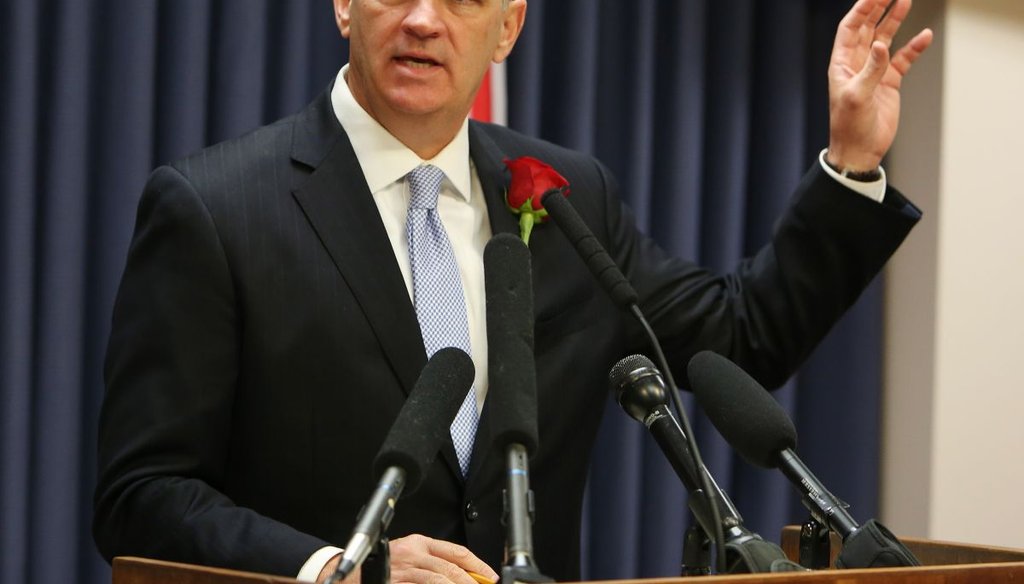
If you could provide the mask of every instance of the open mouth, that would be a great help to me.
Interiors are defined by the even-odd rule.
[[[436,66],[440,63],[430,59],[407,56],[405,57],[399,57],[397,60],[401,63],[411,68],[418,69],[425,69]]]

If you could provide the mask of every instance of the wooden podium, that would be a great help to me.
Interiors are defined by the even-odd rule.
[[[752,584],[760,583],[773,584],[788,582],[803,584],[999,584],[1007,583],[1024,584],[1024,550],[952,543],[910,538],[900,538],[922,563],[922,567],[861,570],[827,570],[797,573],[707,576],[692,578],[659,578],[640,580],[619,580],[618,584],[677,584],[693,582]],[[115,559],[113,565],[113,584],[296,584],[296,579],[138,558],[121,557]],[[788,526],[782,533],[782,547],[790,558],[796,559],[800,529]],[[833,545],[832,550],[839,550],[839,545]]]
[[[116,557],[113,562],[112,584],[298,584],[296,579],[246,572],[132,557]]]

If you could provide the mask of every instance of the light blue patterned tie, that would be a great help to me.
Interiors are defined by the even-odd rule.
[[[441,184],[445,176],[442,170],[433,165],[421,165],[407,175],[410,193],[410,200],[406,225],[412,274],[414,304],[428,358],[444,347],[456,347],[471,354],[468,320],[460,274],[453,250],[436,208]],[[467,474],[478,421],[475,393],[471,388],[451,426],[451,434],[463,476]]]

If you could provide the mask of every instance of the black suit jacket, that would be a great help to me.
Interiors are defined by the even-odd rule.
[[[414,311],[384,229],[347,136],[336,121],[326,92],[302,113],[154,171],[141,199],[135,233],[116,303],[106,365],[107,390],[102,410],[94,534],[105,557],[131,554],[293,576],[312,552],[328,543],[342,545],[373,486],[371,461],[426,360]],[[781,383],[869,282],[913,225],[917,212],[894,190],[881,206],[836,184],[815,164],[799,187],[770,244],[730,275],[717,275],[667,255],[637,232],[608,171],[592,158],[491,125],[470,124],[470,151],[483,186],[493,232],[517,232],[515,218],[504,208],[504,159],[530,154],[549,163],[571,181],[571,201],[639,291],[642,306],[678,368],[699,349],[711,348],[730,356],[770,386]],[[542,571],[561,580],[578,579],[581,505],[588,460],[605,401],[607,370],[619,357],[646,348],[628,318],[610,303],[555,225],[541,225],[532,236],[540,446],[530,466],[537,507],[536,558]],[[400,501],[390,535],[420,533],[465,544],[496,569],[502,562],[504,531],[500,525],[503,458],[490,451],[489,426],[496,413],[485,402],[468,480],[462,480],[451,444],[447,444],[416,493]]]

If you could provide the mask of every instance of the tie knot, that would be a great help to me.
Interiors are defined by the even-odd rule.
[[[441,169],[432,165],[421,165],[412,170],[407,176],[410,189],[410,208],[432,209],[436,207],[442,181],[445,175]]]

